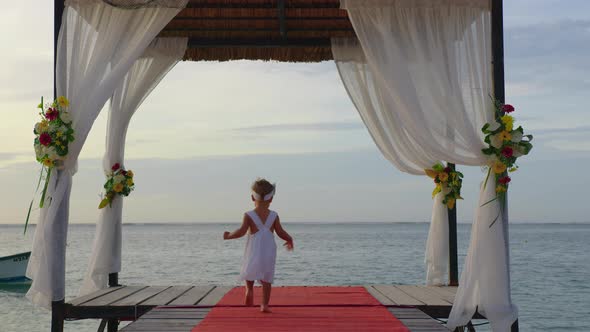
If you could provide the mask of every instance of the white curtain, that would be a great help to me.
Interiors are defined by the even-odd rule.
[[[188,38],[157,38],[148,47],[143,54],[133,65],[115,92],[111,100],[107,129],[106,151],[103,160],[105,174],[111,173],[111,166],[118,162],[124,168],[124,155],[126,135],[131,118],[144,100],[166,75],[183,57],[187,47]],[[115,197],[111,205],[101,209],[88,269],[87,273],[80,290],[80,295],[84,295],[108,286],[108,273],[121,272],[122,217],[123,199]]]
[[[65,253],[67,234],[69,201],[73,175],[77,169],[77,159],[93,123],[103,106],[135,61],[154,38],[165,26],[186,4],[188,0],[159,1],[159,5],[153,4],[146,8],[138,8],[141,1],[124,0],[104,2],[100,0],[66,0],[58,42],[57,59],[57,94],[65,96],[70,100],[70,112],[72,116],[76,140],[70,144],[68,156],[62,169],[52,176],[47,192],[49,198],[41,211],[35,232],[27,274],[33,281],[27,296],[35,304],[47,308],[51,308],[51,302],[65,299]]]
[[[439,161],[432,157],[416,143],[412,136],[413,132],[407,130],[403,120],[397,112],[390,112],[391,107],[388,103],[387,91],[383,90],[384,86],[378,82],[368,66],[363,50],[356,39],[339,38],[332,41],[332,49],[335,61],[342,81],[349,95],[375,143],[385,157],[400,170],[414,175],[424,175],[424,169],[429,169]],[[448,211],[446,206],[442,204],[444,193],[438,193],[434,199],[431,223],[427,244],[425,259],[427,274],[426,285],[441,285],[445,283],[445,279],[448,269],[449,256],[448,245]]]
[[[342,8],[346,9],[363,51],[375,87],[371,87],[385,107],[378,109],[373,121],[379,123],[388,136],[403,137],[399,144],[418,156],[465,165],[485,165],[489,162],[481,150],[485,145],[480,129],[485,123],[493,121],[493,105],[489,98],[492,93],[490,0],[341,0]],[[501,210],[499,205],[485,206],[478,205],[473,228],[477,236],[472,235],[468,260],[479,252],[494,253],[485,257],[490,260],[464,265],[462,280],[449,321],[452,328],[469,320],[477,307],[483,311],[483,303],[487,303],[486,313],[496,331],[506,331],[510,327],[504,323],[516,318],[516,309],[510,300],[508,253],[507,243],[495,237],[496,232],[506,234],[506,222],[496,222],[490,230],[489,226]],[[491,200],[495,195],[495,182],[492,178],[481,192],[481,198]],[[493,275],[502,279],[493,285],[487,284],[480,278],[484,275]],[[380,134],[368,125],[374,140]],[[429,243],[428,248],[440,248],[436,243]],[[346,87],[354,101],[354,96],[350,91],[354,87]],[[333,42],[333,48],[338,48],[338,42]],[[500,290],[496,289],[499,284],[505,287]],[[476,301],[469,300],[474,293]],[[408,155],[400,150],[400,156]],[[407,167],[408,161],[401,164]]]

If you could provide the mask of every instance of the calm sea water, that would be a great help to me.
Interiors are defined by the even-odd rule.
[[[364,224],[286,224],[286,229],[295,237],[296,251],[289,253],[280,248],[275,279],[277,285],[321,285],[378,284],[422,284],[425,277],[423,261],[428,224]],[[590,240],[590,225],[572,224],[517,224],[511,226],[513,297],[520,309],[520,326],[522,331],[590,331]],[[124,225],[123,269],[119,280],[124,284],[236,284],[240,260],[244,244],[243,240],[221,241],[222,232],[238,225],[208,224],[186,225]],[[15,289],[0,289],[0,331],[49,331],[50,313],[34,307]],[[94,226],[73,225],[70,229],[67,262],[67,298],[75,296],[85,270],[94,231]],[[32,230],[23,238],[21,226],[0,226],[0,256],[30,250]],[[66,322],[66,331],[96,331],[99,321]],[[459,252],[461,262],[467,249],[470,225],[459,225]],[[489,327],[481,326],[477,331],[489,331]]]

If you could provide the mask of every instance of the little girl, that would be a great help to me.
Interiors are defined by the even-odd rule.
[[[268,209],[275,193],[275,186],[264,179],[257,179],[253,184],[251,198],[255,206],[254,210],[244,213],[241,227],[233,232],[224,232],[223,236],[224,240],[234,239],[242,237],[249,231],[239,280],[244,280],[246,284],[245,305],[253,306],[253,286],[257,279],[262,285],[263,293],[261,311],[267,313],[271,312],[268,306],[274,276],[277,247],[274,238],[273,231],[287,243],[283,244],[289,251],[293,250],[293,239],[282,227],[277,213]]]

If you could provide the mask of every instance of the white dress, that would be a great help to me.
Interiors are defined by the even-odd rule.
[[[274,235],[271,231],[272,226],[277,216],[277,212],[270,211],[264,225],[255,211],[250,211],[246,213],[255,224],[258,230],[255,234],[248,234],[247,241],[242,264],[240,276],[240,280],[259,281],[263,281],[269,283],[273,283],[274,276],[277,246],[275,242]]]

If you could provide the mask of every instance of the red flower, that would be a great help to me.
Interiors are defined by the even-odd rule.
[[[515,110],[513,106],[509,104],[506,104],[502,106],[502,111],[505,113],[510,113],[515,111],[513,110]]]
[[[120,168],[120,164],[119,163],[115,163],[112,167],[112,171],[116,171]]]
[[[501,152],[503,156],[507,158],[511,158],[512,157],[514,152],[512,148],[512,147],[507,146],[503,148]]]
[[[501,184],[506,185],[509,183],[510,183],[511,179],[509,176],[505,176],[501,178],[497,181]]]
[[[51,144],[52,140],[51,136],[47,133],[42,133],[39,138],[40,145],[41,144],[45,146],[49,146]]]
[[[445,167],[444,170],[444,172],[449,173],[451,172],[451,168],[449,167]]]
[[[126,176],[127,175],[127,171],[123,170],[121,171],[122,175]]]
[[[45,113],[45,117],[50,121],[56,120],[59,114],[59,112],[57,109],[53,108],[49,108],[47,112]]]

